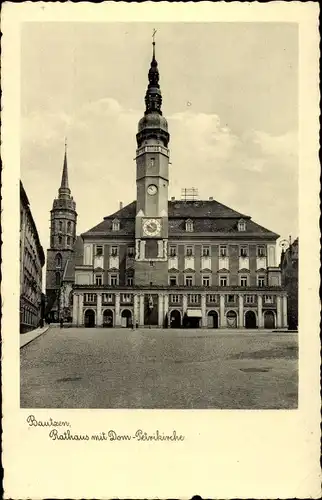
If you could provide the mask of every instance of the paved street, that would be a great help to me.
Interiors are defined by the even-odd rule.
[[[297,408],[297,380],[298,374],[297,351],[297,335],[288,333],[230,332],[221,333],[217,330],[143,330],[133,331],[126,329],[70,329],[50,328],[47,332],[21,349],[21,406],[27,408],[171,408],[261,409]]]

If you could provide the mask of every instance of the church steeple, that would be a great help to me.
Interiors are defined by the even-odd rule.
[[[167,121],[162,115],[161,107],[162,103],[162,98],[159,81],[160,76],[159,74],[158,65],[155,54],[155,42],[154,37],[156,32],[155,29],[153,33],[152,54],[152,58],[148,75],[148,85],[145,96],[145,110],[143,118],[139,122],[138,126],[137,143],[139,149],[142,145],[142,144],[151,139],[158,141],[157,144],[162,144],[166,149],[169,141],[168,125]]]
[[[61,181],[61,185],[59,189],[59,196],[58,194],[59,199],[70,199],[71,197],[71,192],[69,188],[68,181],[68,176],[67,155],[67,144],[65,139],[65,146],[64,159],[62,177]]]
[[[153,38],[153,42],[152,44],[153,48],[153,52],[152,59],[148,75],[148,81],[149,79],[148,87],[146,92],[145,99],[146,109],[145,114],[156,112],[162,115],[161,107],[162,101],[162,97],[159,82],[159,74],[158,65],[157,61],[155,57],[155,41],[154,37],[156,32],[154,29]]]

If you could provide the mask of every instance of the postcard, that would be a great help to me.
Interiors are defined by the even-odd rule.
[[[236,2],[50,3],[5,3],[2,15],[2,199],[2,298],[3,454],[5,499],[40,498],[226,498],[319,498],[321,478],[319,459],[320,428],[319,255],[319,60],[318,5],[313,2],[273,2],[265,4]]]

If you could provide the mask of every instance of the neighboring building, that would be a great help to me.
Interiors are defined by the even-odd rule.
[[[21,181],[20,182],[20,334],[37,328],[43,319],[42,296],[42,268],[45,262],[44,252],[40,242],[36,226],[30,208],[28,197]]]
[[[73,299],[73,323],[78,326],[129,326],[134,322],[140,326],[238,328],[265,328],[270,329],[287,327],[287,296],[281,285],[281,270],[276,265],[275,249],[278,235],[253,222],[249,216],[237,212],[212,199],[203,201],[195,200],[168,200],[169,170],[169,139],[168,124],[161,111],[162,98],[159,83],[159,74],[153,43],[153,56],[148,76],[149,82],[145,98],[146,110],[138,126],[136,160],[136,174],[137,196],[135,201],[107,217],[97,225],[82,235],[84,243],[83,255],[75,265],[75,281]]]
[[[297,330],[298,326],[298,261],[299,241],[297,237],[289,246],[285,252],[283,249],[281,256],[281,261],[280,265],[282,273],[282,284],[287,291],[288,297],[288,325],[290,330]]]
[[[73,257],[73,250],[76,239],[76,228],[77,220],[76,205],[71,194],[68,183],[67,151],[65,146],[65,150],[61,185],[58,192],[58,198],[54,199],[51,214],[50,237],[50,247],[47,251],[46,276],[46,295],[47,299],[46,316],[49,321],[57,322],[62,318],[64,319],[66,311],[61,311],[61,302],[65,303],[65,299],[61,295],[63,290],[62,285],[63,278],[67,264]]]

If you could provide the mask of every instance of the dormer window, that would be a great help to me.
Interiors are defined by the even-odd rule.
[[[246,223],[242,218],[240,221],[239,219],[238,226],[238,231],[246,231]]]
[[[185,224],[185,230],[188,232],[193,232],[194,228],[193,227],[193,221],[190,219],[188,219]]]
[[[115,231],[119,231],[120,229],[120,221],[118,219],[114,219],[112,222],[112,230]]]

